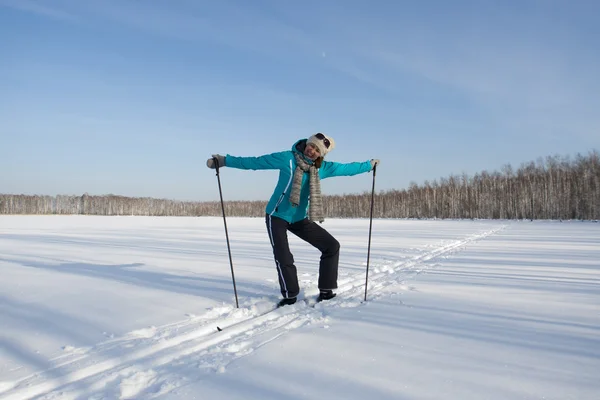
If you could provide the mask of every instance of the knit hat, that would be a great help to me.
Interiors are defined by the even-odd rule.
[[[307,144],[311,144],[315,146],[319,151],[321,157],[325,157],[325,155],[335,147],[335,143],[333,138],[329,137],[322,133],[317,133],[308,138]]]

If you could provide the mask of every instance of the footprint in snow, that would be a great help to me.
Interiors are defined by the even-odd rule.
[[[147,389],[155,383],[157,378],[157,373],[151,369],[147,371],[138,371],[129,376],[122,379],[119,385],[120,399],[133,399],[138,397],[143,391]]]

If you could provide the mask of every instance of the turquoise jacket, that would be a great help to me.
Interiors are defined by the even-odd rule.
[[[283,219],[290,223],[297,222],[307,218],[310,191],[309,184],[309,173],[303,174],[300,201],[298,207],[293,207],[289,199],[291,191],[293,176],[296,166],[295,153],[299,153],[309,163],[313,162],[303,155],[307,139],[301,139],[295,143],[289,151],[278,152],[257,157],[236,157],[228,154],[225,159],[225,167],[249,170],[279,170],[279,178],[275,189],[266,207],[266,213]],[[319,170],[320,180],[337,176],[351,176],[371,171],[372,166],[370,161],[346,163],[323,161]]]

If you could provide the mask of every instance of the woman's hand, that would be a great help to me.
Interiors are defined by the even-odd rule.
[[[212,169],[216,169],[217,165],[219,167],[223,167],[226,165],[225,162],[225,157],[221,155],[217,154],[213,155],[212,154],[212,158],[209,158],[206,163],[207,167]]]

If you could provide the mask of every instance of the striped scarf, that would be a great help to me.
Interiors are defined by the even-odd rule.
[[[300,204],[300,194],[303,175],[305,172],[309,172],[310,195],[309,202],[309,220],[313,221],[324,222],[324,217],[323,206],[320,183],[319,171],[314,165],[308,164],[300,154],[293,152],[296,160],[296,167],[293,178],[292,189],[290,195],[290,201],[295,208]]]

